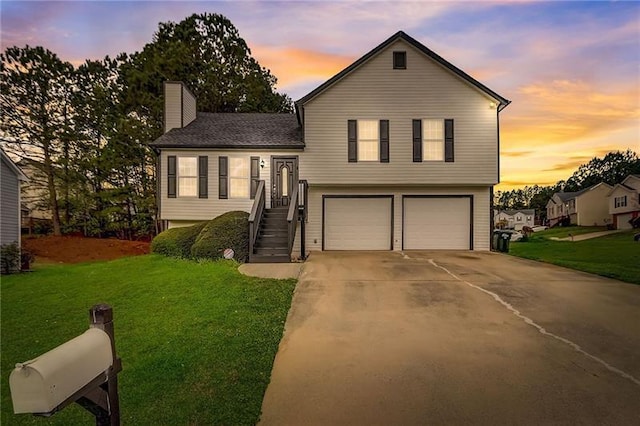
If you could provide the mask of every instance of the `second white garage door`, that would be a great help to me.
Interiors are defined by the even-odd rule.
[[[472,248],[470,239],[471,233],[471,197],[403,197],[403,212],[404,216],[403,225],[403,249],[458,249],[467,250]]]
[[[324,200],[324,250],[391,250],[392,214],[392,197],[371,197],[337,198],[326,196]]]

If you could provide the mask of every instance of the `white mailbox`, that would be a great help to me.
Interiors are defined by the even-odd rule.
[[[106,332],[97,328],[90,328],[83,334],[30,361],[17,364],[10,376],[10,384],[14,413],[49,413],[60,404],[102,373],[106,372],[113,363],[113,357],[110,338]]]

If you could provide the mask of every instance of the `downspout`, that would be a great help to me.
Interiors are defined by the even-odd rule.
[[[155,224],[156,231],[156,235],[164,230],[160,223],[161,211],[161,200],[162,196],[161,189],[161,152],[159,149],[151,147],[153,151],[156,155],[156,200],[157,210]]]
[[[301,260],[305,260],[305,231],[306,211],[306,207],[301,222]]]
[[[511,103],[511,101],[506,100],[507,103],[499,102],[496,112],[497,126],[497,182],[500,183],[500,118],[499,113]],[[495,250],[493,240],[493,236],[495,227],[494,220],[494,193],[493,186],[491,186],[490,193],[490,250]]]

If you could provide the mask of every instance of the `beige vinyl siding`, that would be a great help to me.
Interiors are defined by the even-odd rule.
[[[235,198],[219,199],[218,182],[219,163],[217,158],[220,156],[249,158],[253,156],[257,156],[264,161],[265,167],[260,169],[260,179],[265,181],[266,204],[269,208],[271,201],[271,156],[299,156],[300,152],[247,151],[239,150],[165,150],[161,151],[160,184],[161,209],[160,216],[161,220],[178,221],[194,221],[209,220],[226,212],[236,210],[250,212],[254,200],[247,198],[239,199]],[[208,156],[208,198],[204,199],[196,197],[185,197],[167,198],[167,159],[168,155],[183,156]]]
[[[609,211],[610,214],[616,214],[628,212],[639,211],[640,209],[640,201],[639,197],[640,189],[640,179],[632,177],[625,179],[624,184],[632,188],[636,188],[635,190],[627,189],[617,185],[608,195]],[[627,196],[627,205],[623,207],[615,207],[615,197]]]
[[[20,184],[17,176],[12,169],[12,166],[6,163],[4,157],[0,162],[1,165],[0,176],[1,193],[0,198],[0,213],[2,220],[2,225],[0,228],[0,245],[9,244],[15,242],[20,243]]]
[[[490,106],[492,99],[404,42],[399,40],[304,105],[306,148],[300,162],[300,177],[315,185],[324,184],[388,184],[477,185],[494,185],[498,180],[497,110]],[[390,128],[390,163],[369,162],[347,163],[347,119],[368,120],[388,119]],[[412,162],[412,119],[447,119],[454,119],[455,162],[449,163],[435,161],[418,163]],[[392,54],[393,50],[407,50],[407,70],[392,70]]]
[[[322,251],[322,195],[393,195],[393,249],[399,252],[402,248],[402,195],[473,195],[474,250],[486,251],[490,249],[490,187],[482,187],[464,186],[458,187],[436,186],[389,186],[385,187],[357,186],[346,187],[332,186],[309,186],[309,213],[306,225],[306,251]]]
[[[603,226],[612,223],[612,217],[609,213],[609,202],[608,195],[612,187],[606,184],[601,184],[579,195],[576,199],[576,209],[577,215],[576,220],[576,224],[582,226]]]
[[[635,191],[627,190],[619,187],[612,191],[609,197],[609,212],[612,214],[616,214],[636,211],[640,210],[639,193],[640,191]],[[615,207],[615,198],[627,196],[627,202],[626,206]]]
[[[164,86],[165,104],[165,133],[174,128],[182,128],[182,98],[181,100],[182,92],[182,86],[180,83],[172,82],[165,82]]]
[[[191,221],[185,221],[180,220],[176,221],[168,221],[168,229],[175,228],[186,227],[194,225],[203,222],[203,220]]]
[[[193,94],[183,85],[182,88],[182,126],[185,127],[190,123],[196,118],[196,100]]]

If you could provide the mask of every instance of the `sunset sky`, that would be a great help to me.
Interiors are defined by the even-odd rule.
[[[140,1],[85,2],[14,2],[2,0],[0,4],[2,50],[9,46],[42,45],[76,66],[86,60],[141,50],[150,41],[159,22],[179,21],[193,13],[221,13],[232,21],[248,44],[257,60],[278,78],[278,90],[297,100],[397,31],[403,30],[449,61],[513,102],[501,115],[501,190],[535,184],[547,185],[570,176],[577,166],[610,151],[632,149],[640,154],[640,2],[539,2],[529,1],[467,2],[397,2],[315,1],[162,2]]]

